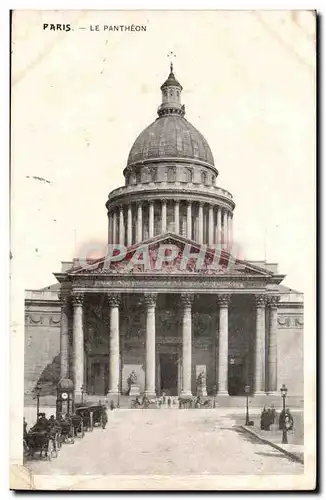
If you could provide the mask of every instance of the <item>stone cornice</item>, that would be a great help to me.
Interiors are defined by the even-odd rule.
[[[133,170],[143,166],[153,164],[167,164],[172,163],[175,165],[185,164],[195,166],[201,166],[209,168],[213,172],[218,176],[219,173],[215,166],[211,165],[211,164],[204,161],[193,158],[181,157],[162,157],[156,158],[143,159],[127,165],[123,172],[124,175],[129,172]]]
[[[106,204],[108,210],[117,205],[135,203],[140,199],[144,201],[158,201],[163,197],[167,199],[173,200],[177,199],[181,201],[201,202],[221,206],[233,211],[235,206],[232,196],[229,192],[216,186],[206,186],[199,184],[175,182],[177,183],[157,182],[156,183],[140,184],[128,186],[123,186],[113,191],[109,194],[109,198]]]

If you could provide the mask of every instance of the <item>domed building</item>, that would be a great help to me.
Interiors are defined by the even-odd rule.
[[[26,337],[36,339],[36,325],[45,329],[60,352],[59,376],[74,380],[75,398],[108,396],[145,394],[150,397],[165,395],[187,397],[192,395],[213,396],[232,405],[232,396],[244,395],[246,387],[260,402],[278,395],[281,382],[287,384],[290,394],[301,400],[303,393],[302,332],[303,324],[302,294],[281,285],[284,275],[279,274],[276,263],[240,261],[235,254],[233,242],[233,220],[235,205],[232,194],[217,184],[218,173],[211,149],[204,136],[186,118],[185,106],[182,102],[182,87],[175,76],[171,64],[170,73],[161,87],[161,100],[155,120],[138,135],[130,151],[124,171],[125,185],[112,191],[106,203],[108,218],[108,252],[105,258],[84,262],[63,263],[62,271],[55,274],[59,284],[46,290],[26,292]],[[41,372],[33,371],[29,365],[24,378],[29,388],[36,383]],[[291,371],[283,354],[291,347]],[[40,326],[35,319],[43,315],[44,321]],[[51,352],[54,358],[59,353],[53,348]]]

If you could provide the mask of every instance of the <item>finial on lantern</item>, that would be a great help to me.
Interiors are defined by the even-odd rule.
[[[170,51],[167,55],[168,58],[169,56],[170,60],[170,73],[173,73],[173,65],[172,58],[175,57],[176,57],[176,56],[173,51]]]

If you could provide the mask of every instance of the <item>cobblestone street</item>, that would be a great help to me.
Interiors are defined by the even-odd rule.
[[[108,413],[109,420],[106,429],[96,428],[82,439],[76,439],[75,444],[64,444],[58,457],[51,461],[34,459],[25,463],[33,474],[91,474],[95,475],[120,474],[221,474],[303,474],[303,465],[291,461],[281,453],[267,445],[254,441],[235,427],[235,422],[224,414],[222,410],[116,410]]]

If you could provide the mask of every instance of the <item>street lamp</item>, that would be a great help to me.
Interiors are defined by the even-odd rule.
[[[282,436],[282,444],[288,444],[287,433],[286,421],[285,416],[286,418],[285,409],[285,401],[288,389],[287,388],[285,384],[282,384],[282,386],[280,389],[281,394],[283,401],[283,417]]]
[[[84,397],[85,389],[83,384],[81,387],[81,402],[83,405],[84,401]]]
[[[248,385],[245,386],[246,402],[246,418],[245,425],[247,426],[251,425],[248,423],[250,422],[249,417],[249,398],[250,386]]]
[[[36,417],[37,415],[36,421],[38,421],[39,409],[39,401],[42,387],[37,383],[34,390],[35,390],[37,403],[36,412]]]

